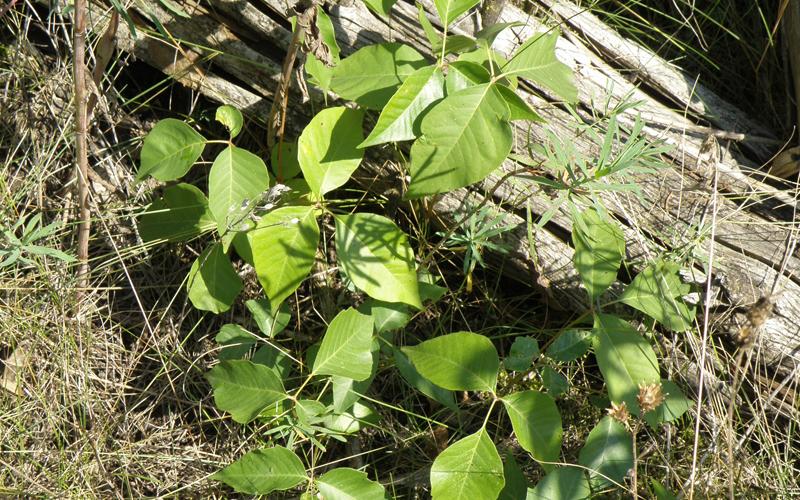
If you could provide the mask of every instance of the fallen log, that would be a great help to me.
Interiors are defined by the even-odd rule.
[[[777,311],[765,323],[757,345],[758,361],[768,368],[764,382],[774,394],[800,379],[800,278],[793,273],[800,261],[794,246],[797,187],[767,182],[767,176],[755,167],[779,151],[780,144],[768,130],[648,50],[615,34],[590,14],[563,0],[539,0],[536,18],[508,5],[501,14],[500,22],[521,22],[525,25],[503,31],[493,47],[507,54],[547,23],[560,25],[564,35],[557,44],[557,57],[576,71],[580,102],[575,111],[587,121],[604,112],[599,103],[611,108],[627,100],[642,101],[645,106],[619,114],[620,123],[630,128],[637,116],[645,122],[644,135],[675,147],[666,157],[670,166],[653,175],[640,175],[636,180],[645,195],[640,198],[609,192],[600,193],[604,204],[624,226],[632,270],[640,271],[652,255],[679,251],[692,242],[694,262],[707,262],[687,269],[684,278],[700,285],[711,284],[707,301],[712,310],[742,313],[761,297],[771,297]],[[284,3],[276,1],[217,0],[213,2],[185,0],[178,2],[189,16],[181,18],[153,1],[148,14],[156,17],[172,38],[133,36],[122,22],[119,29],[119,47],[212,99],[237,106],[254,119],[266,120],[291,34]],[[517,166],[511,160],[479,185],[432,199],[429,214],[447,227],[462,219],[470,206],[487,203],[507,213],[507,220],[520,226],[507,237],[513,251],[503,259],[503,268],[512,277],[540,287],[557,302],[575,310],[587,309],[586,297],[572,263],[570,214],[560,211],[529,239],[524,216],[528,208],[536,218],[550,207],[551,198],[527,177],[513,174]],[[343,57],[364,45],[387,40],[400,41],[427,53],[427,41],[418,28],[416,7],[402,1],[394,6],[390,20],[373,15],[361,2],[329,8]],[[597,146],[578,135],[574,116],[529,81],[522,83],[520,93],[545,120],[547,129],[536,124],[521,129],[532,142],[546,143],[546,129],[590,156]],[[390,180],[403,176],[397,162],[365,160],[357,179],[378,193],[397,188]],[[316,107],[305,105],[299,92],[290,95],[291,123],[297,133]],[[455,24],[454,33],[471,34],[474,28],[469,18]],[[142,31],[153,28],[144,14],[131,10]],[[101,32],[105,12],[98,7],[92,18]],[[320,92],[310,88],[312,103],[323,100]],[[428,13],[436,12],[429,0],[422,2]],[[631,81],[631,74],[648,85],[639,87]],[[736,327],[719,323],[718,331]]]

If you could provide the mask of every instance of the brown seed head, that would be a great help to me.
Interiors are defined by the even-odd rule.
[[[619,405],[615,403],[611,402],[611,407],[607,409],[607,414],[616,420],[625,425],[627,425],[630,415],[627,408],[626,402],[622,401]]]
[[[664,396],[660,383],[655,383],[653,384],[639,385],[639,391],[637,398],[641,411],[642,415],[654,410],[664,402]]]

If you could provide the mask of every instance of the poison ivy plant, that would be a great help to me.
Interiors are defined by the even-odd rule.
[[[419,23],[433,50],[425,55],[402,43],[374,43],[341,59],[331,18],[318,9],[315,35],[331,54],[328,62],[308,53],[305,68],[313,84],[355,103],[317,111],[296,139],[284,137],[263,157],[234,143],[244,127],[244,115],[232,106],[220,106],[215,116],[228,132],[223,140],[208,140],[180,119],[161,120],[144,139],[137,180],[178,181],[210,150],[207,194],[186,182],[166,186],[138,220],[143,241],[184,241],[197,255],[185,282],[189,300],[198,309],[217,314],[230,311],[246,287],[252,322],[225,324],[216,335],[219,361],[207,373],[216,407],[238,423],[258,422],[253,428],[270,447],[251,451],[213,476],[242,493],[263,495],[305,486],[304,498],[385,498],[385,488],[363,471],[341,467],[314,473],[327,446],[379,422],[378,402],[389,412],[397,408],[368,396],[372,384],[393,369],[415,391],[442,404],[444,411],[465,415],[453,391],[475,391],[468,414],[485,411],[480,428],[470,416],[449,445],[436,456],[429,471],[432,498],[588,498],[594,489],[622,482],[633,463],[630,411],[653,427],[680,418],[690,403],[674,383],[662,379],[653,347],[627,320],[603,310],[625,255],[624,232],[593,194],[601,190],[635,190],[632,184],[610,183],[611,177],[650,169],[661,149],[647,146],[639,136],[643,125],[637,120],[625,141],[613,115],[602,138],[590,124],[580,128],[598,143],[599,157],[593,162],[557,140],[540,150],[550,173],[534,179],[553,195],[553,206],[540,217],[539,226],[565,206],[573,221],[574,264],[591,300],[594,326],[590,331],[577,322],[546,345],[527,333],[504,345],[502,365],[494,339],[475,332],[441,333],[408,346],[404,329],[433,302],[452,290],[437,285],[414,252],[417,242],[392,220],[370,210],[343,190],[373,146],[395,151],[407,174],[406,201],[444,193],[482,182],[508,159],[514,144],[522,139],[514,122],[544,121],[516,89],[523,79],[572,104],[579,98],[570,69],[556,58],[557,31],[535,35],[506,57],[490,48],[497,34],[517,24],[497,24],[471,36],[448,33],[453,21],[478,4],[477,0],[434,0],[444,33],[439,33],[420,6]],[[567,364],[578,360],[592,349],[615,415],[603,418],[588,435],[578,460],[584,469],[561,464],[562,418],[556,398],[571,389]],[[644,269],[623,292],[620,301],[648,315],[670,330],[689,329],[695,312],[681,300],[689,288],[680,282],[677,265],[660,261]],[[477,209],[461,232],[444,233],[443,249],[465,248],[464,273],[470,283],[484,247],[504,253],[506,243],[491,240],[512,229],[487,208]],[[319,315],[328,323],[322,336],[294,312],[302,293],[318,285],[308,278],[317,261],[330,257],[336,261],[324,274],[348,290],[333,301],[341,310]],[[508,427],[487,426],[496,407],[505,409],[521,457],[526,451],[547,474],[532,488],[511,453],[502,461],[494,441],[506,442]],[[388,16],[394,0],[368,0],[366,5],[379,15]],[[651,407],[638,406],[643,384],[654,394]],[[316,341],[302,353],[297,352],[296,334]],[[529,167],[533,160],[514,154],[512,160]],[[410,147],[409,162],[403,155],[405,141]]]

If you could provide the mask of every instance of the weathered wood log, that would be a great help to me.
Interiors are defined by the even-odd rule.
[[[643,132],[649,137],[676,146],[666,159],[671,164],[657,174],[636,178],[645,196],[639,198],[608,192],[600,194],[608,209],[623,223],[628,244],[628,258],[639,271],[651,257],[665,251],[676,251],[692,243],[696,263],[705,259],[711,272],[709,303],[714,310],[743,308],[770,294],[775,282],[779,293],[772,296],[777,312],[765,324],[757,347],[760,358],[777,380],[770,385],[793,383],[800,377],[800,278],[793,273],[800,261],[793,244],[797,190],[766,183],[766,176],[753,167],[778,151],[779,145],[770,132],[707,89],[643,47],[620,37],[590,14],[563,0],[540,0],[538,18],[507,5],[501,15],[501,22],[521,21],[525,26],[504,31],[493,46],[506,54],[546,24],[559,23],[564,34],[557,44],[557,56],[576,72],[580,103],[576,111],[590,120],[599,102],[612,107],[628,99],[645,102],[644,108],[624,112],[618,120],[629,127],[638,115],[646,124]],[[179,3],[191,17],[177,17],[154,1],[149,8],[175,39],[166,42],[154,37],[132,37],[124,23],[119,26],[120,47],[211,98],[237,106],[253,118],[265,120],[284,54],[291,37],[285,4],[279,1],[217,0],[213,2],[183,0]],[[507,212],[509,221],[521,224],[508,239],[514,250],[502,266],[513,277],[540,286],[560,304],[578,310],[587,308],[586,296],[572,265],[572,250],[567,239],[572,227],[568,213],[558,212],[546,227],[534,232],[532,249],[522,215],[528,206],[535,216],[547,211],[551,199],[527,177],[509,174],[516,166],[509,162],[478,186],[434,198],[429,210],[445,226],[460,221],[469,206],[487,202]],[[362,45],[388,40],[401,41],[425,52],[428,44],[418,27],[416,7],[400,0],[394,7],[391,19],[380,19],[359,3],[329,8],[344,57]],[[596,147],[577,135],[574,118],[543,90],[525,81],[519,91],[546,120],[548,129],[589,156]],[[402,176],[397,163],[367,160],[358,174],[360,181],[379,191],[394,186],[386,180]],[[299,94],[291,95],[292,127],[297,131],[311,117],[313,106],[304,105]],[[722,144],[720,159],[703,159],[703,144],[713,144],[708,138],[715,138]],[[545,128],[536,124],[520,129],[533,142],[546,142]],[[706,269],[697,263],[684,277],[705,285]],[[471,33],[471,22],[457,22],[454,32]],[[632,77],[647,83],[646,90],[630,82]],[[95,9],[94,21],[102,25],[101,9]],[[429,13],[436,12],[429,0],[421,2]],[[319,102],[321,95],[312,89],[312,102]],[[148,26],[145,15],[136,19],[144,27]]]

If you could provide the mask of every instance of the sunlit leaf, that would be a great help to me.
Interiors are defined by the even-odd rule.
[[[568,66],[557,59],[555,53],[555,48],[559,34],[556,30],[548,33],[535,35],[518,48],[507,64],[502,67],[502,75],[507,76],[521,76],[544,86],[569,102],[577,102],[577,89],[574,84],[572,71]]]
[[[217,157],[211,167],[208,180],[209,198],[209,208],[218,224],[220,234],[226,232],[232,217],[240,213],[243,202],[259,197],[269,187],[270,179],[265,163],[257,156],[244,149],[233,146],[227,146]]]
[[[241,493],[266,495],[274,491],[288,490],[307,480],[307,476],[303,464],[294,452],[284,447],[277,446],[249,452],[240,459],[214,474],[211,478],[225,483]]]
[[[632,439],[630,434],[623,425],[609,416],[604,416],[590,433],[584,446],[579,453],[579,463],[591,470],[590,479],[593,486],[598,488],[610,485],[610,481],[622,483],[629,470],[633,467],[633,454]]]
[[[196,259],[191,268],[187,280],[188,296],[195,308],[212,312],[217,314],[228,310],[231,306],[243,287],[242,282],[232,265],[227,255],[223,252],[221,244],[215,244],[204,252]]]
[[[622,302],[643,312],[671,330],[676,331],[684,331],[692,328],[695,315],[695,309],[687,305],[681,298],[692,290],[690,285],[682,283],[679,276],[679,264],[662,261],[657,261],[638,274],[631,284],[627,287],[620,298]]]
[[[145,242],[160,240],[173,241],[186,241],[217,226],[208,207],[208,201],[201,190],[189,184],[181,183],[176,185],[167,187],[164,191],[162,197],[150,204],[145,212],[139,219],[139,230],[141,238]]]
[[[148,175],[162,181],[168,181],[177,179],[185,175],[201,154],[206,144],[205,138],[184,122],[176,119],[168,118],[158,122],[146,136],[142,147],[140,168],[137,174],[137,180],[143,179]]]
[[[489,339],[481,335],[469,332],[457,332],[431,339],[414,346],[404,347],[403,351],[409,358],[420,374],[435,384],[449,390],[463,390],[494,391],[496,385],[499,367],[499,360],[496,349]]]
[[[372,317],[361,313],[351,307],[338,314],[330,323],[314,360],[312,372],[317,375],[336,375],[353,379],[358,381],[367,379],[370,375],[372,370],[372,356],[371,351],[373,327]]]
[[[230,138],[233,139],[239,134],[242,128],[244,120],[241,111],[234,107],[229,105],[224,105],[217,108],[215,119],[222,124],[229,130]]]
[[[220,409],[230,413],[234,421],[241,423],[247,423],[256,418],[260,412],[270,405],[279,402],[287,397],[281,381],[271,369],[261,364],[256,364],[246,360],[231,360],[221,362],[209,371],[206,375],[213,389],[215,405]]]
[[[530,390],[511,394],[502,398],[505,407],[511,421],[514,432],[522,448],[529,452],[538,462],[557,462],[560,454],[562,431],[562,423],[560,414],[553,399],[546,394]],[[546,470],[550,470],[553,465],[541,464]]]
[[[432,465],[430,474],[431,486],[431,493],[434,500],[466,499],[483,500],[496,499],[504,485],[503,464],[494,444],[487,434],[486,429],[481,430],[454,443],[437,456]]]
[[[594,209],[588,209],[581,213],[582,224],[573,224],[572,239],[575,249],[573,260],[576,268],[592,300],[596,300],[615,280],[625,252],[625,240],[622,231],[617,224],[605,219]]]
[[[384,500],[385,492],[384,488],[380,483],[370,480],[365,472],[359,471],[354,469],[341,467],[328,471],[317,479],[316,483],[321,495],[323,499],[340,500]]]

